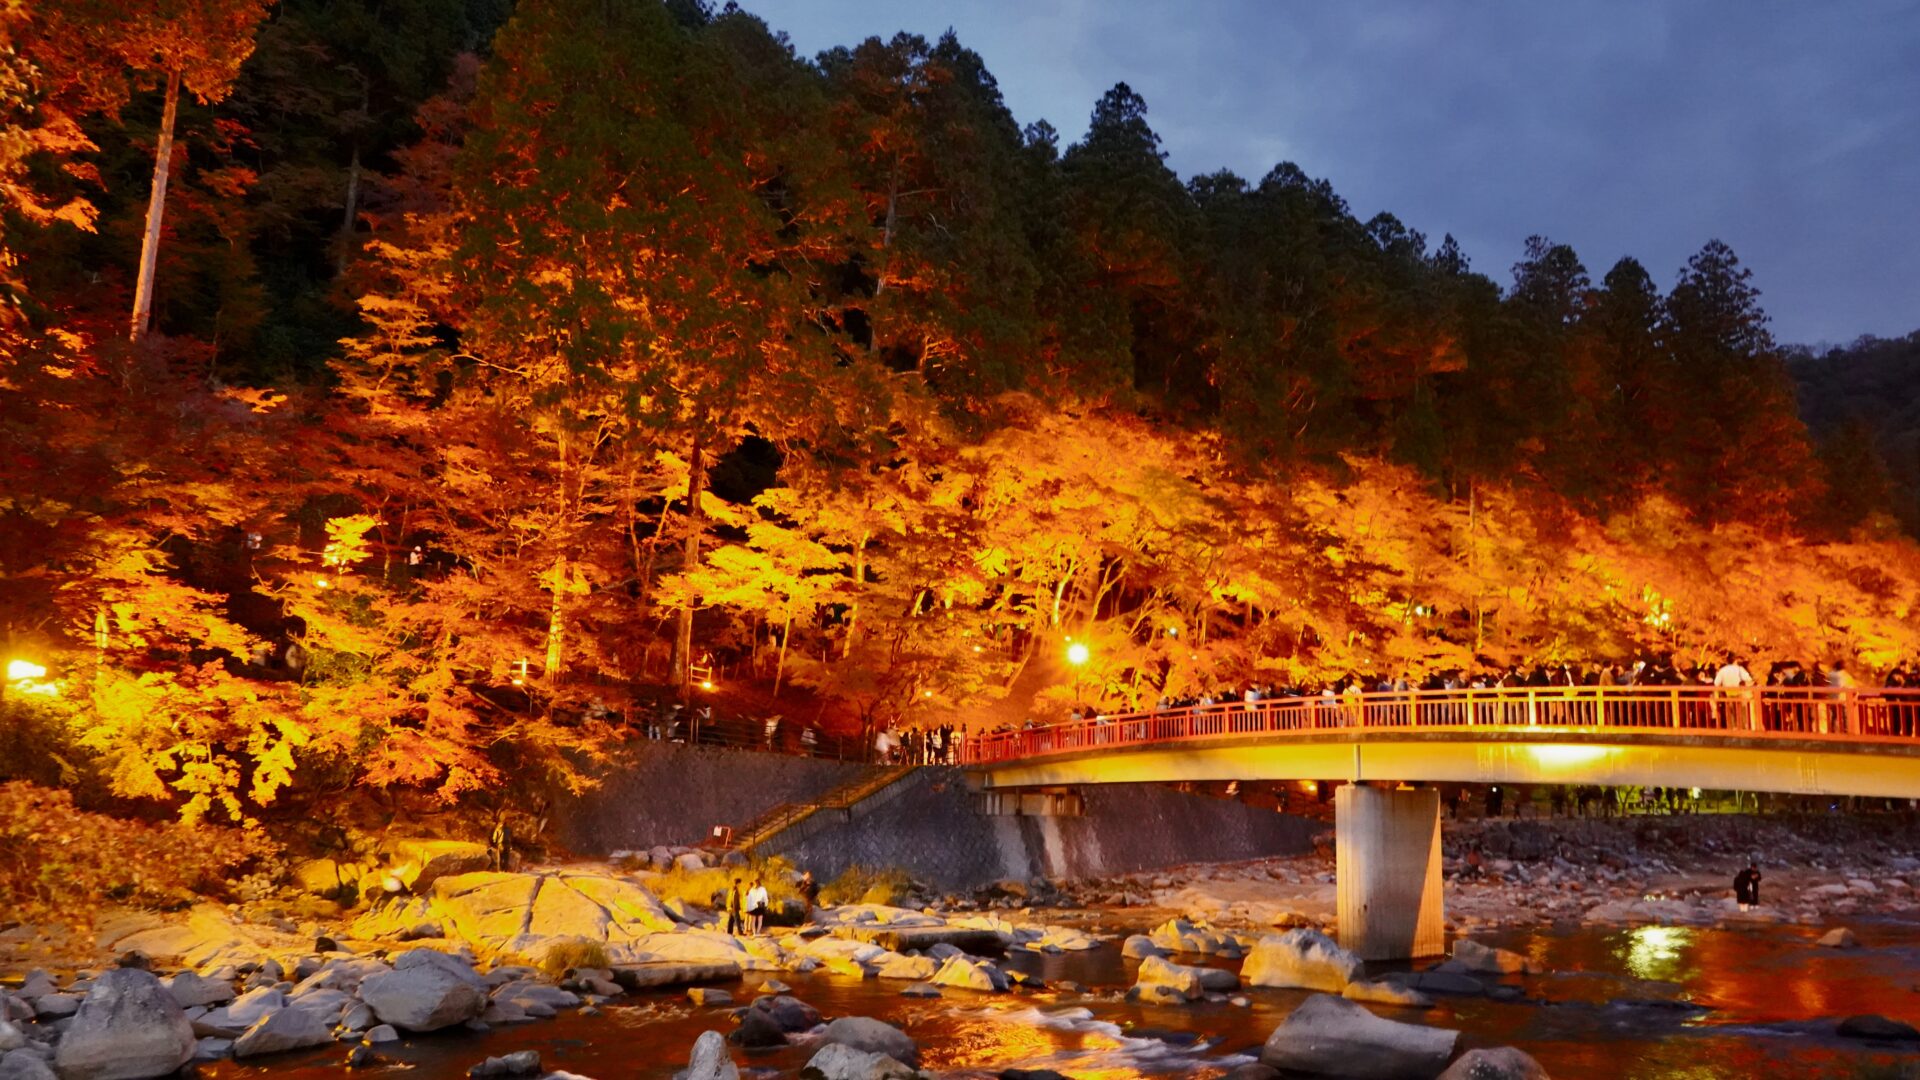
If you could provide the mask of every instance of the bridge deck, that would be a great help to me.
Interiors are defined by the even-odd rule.
[[[1347,779],[1641,785],[1920,797],[1920,691],[1807,688],[1721,689],[1703,687],[1555,687],[1355,694],[1336,698],[1286,698],[1130,714],[975,737],[964,747],[964,759],[994,787],[1154,780]]]

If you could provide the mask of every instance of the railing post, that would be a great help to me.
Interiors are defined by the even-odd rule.
[[[1671,717],[1672,727],[1677,730],[1681,727],[1681,695],[1678,687],[1668,690],[1671,707]]]
[[[1760,688],[1756,687],[1750,687],[1745,690],[1749,696],[1751,729],[1755,732],[1765,731],[1762,696]]]

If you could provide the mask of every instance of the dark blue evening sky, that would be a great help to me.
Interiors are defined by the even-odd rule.
[[[1129,2],[1125,0],[742,0],[806,54],[906,29],[933,38],[950,27],[987,61],[1020,123],[1046,118],[1071,142],[1083,133],[1093,101],[1117,80],[1144,94],[1172,165],[1183,177],[1227,167],[1254,181],[1283,159],[1330,180],[1363,219],[1385,209],[1437,240],[1452,231],[1479,269],[1503,282],[1531,232],[1574,245],[1597,281],[1620,255],[1636,255],[1664,286],[1707,238],[1725,239],[1751,268],[1782,342],[1844,342],[1863,332],[1895,337],[1920,328],[1920,0],[1666,0],[1446,0]]]

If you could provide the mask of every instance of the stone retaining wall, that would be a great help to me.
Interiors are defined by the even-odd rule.
[[[850,865],[899,866],[940,889],[970,888],[1009,878],[1076,878],[1118,874],[1194,862],[1227,861],[1303,853],[1324,824],[1153,784],[1099,785],[1084,788],[1086,815],[1079,817],[1018,817],[981,814],[958,769],[924,768],[848,813],[825,810],[765,848],[829,880]],[[779,803],[819,797],[872,767],[748,751],[695,749],[669,744],[642,744],[633,762],[608,776],[601,787],[557,811],[560,835],[571,850],[588,855],[700,841],[716,823],[740,827]]]
[[[1081,817],[1022,817],[980,814],[959,770],[927,768],[879,799],[836,821],[831,815],[801,835],[776,839],[768,849],[827,879],[853,864],[902,866],[917,878],[944,889],[971,888],[1008,878],[1076,878],[1112,875],[1194,862],[1225,861],[1304,853],[1325,824],[1152,784],[1102,785],[1083,788],[1087,811]]]
[[[581,854],[602,855],[618,849],[646,849],[656,845],[695,844],[705,839],[715,824],[740,828],[778,804],[816,798],[873,769],[869,766],[789,755],[714,748],[691,748],[674,743],[639,741],[630,745],[631,757],[603,778],[599,787],[555,810],[560,839],[570,850]]]

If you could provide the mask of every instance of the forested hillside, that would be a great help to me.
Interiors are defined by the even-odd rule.
[[[1796,382],[1803,416],[1818,438],[1830,483],[1829,496],[1841,509],[1843,521],[1882,512],[1895,516],[1909,536],[1920,536],[1920,330],[1901,339],[1862,338],[1851,345],[1818,353],[1797,347],[1788,351],[1789,367]]]
[[[1727,245],[1707,239],[1685,266],[1587,268],[1572,249],[1539,236],[1492,274],[1384,213],[1362,220],[1327,183],[1286,162],[1259,178],[1172,173],[1141,97],[1120,84],[1095,103],[1083,138],[1011,116],[983,60],[954,38],[878,37],[808,59],[753,15],[687,0],[413,0],[172,0],[136,17],[109,0],[3,7],[5,359],[0,378],[0,605],[8,653],[48,668],[0,698],[0,775],[199,816],[246,819],[354,785],[451,801],[570,785],[646,703],[681,692],[703,656],[776,697],[802,687],[830,726],[959,721],[1025,687],[1019,710],[1059,717],[1077,696],[1110,708],[1249,679],[1308,685],[1346,675],[1725,652],[1881,669],[1914,655],[1920,555],[1891,518],[1913,502],[1861,496],[1861,478],[1912,439],[1811,439],[1751,276]],[[1034,684],[1070,636],[1091,644],[1087,669]],[[170,171],[158,189],[154,149],[171,137]]]

